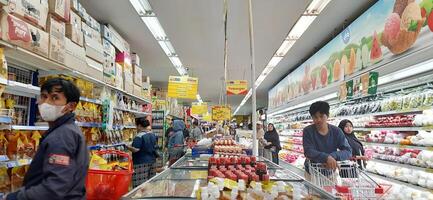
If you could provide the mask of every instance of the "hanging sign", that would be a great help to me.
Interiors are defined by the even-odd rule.
[[[349,100],[353,98],[351,97],[359,97],[371,95],[375,95],[377,92],[377,87],[378,79],[379,75],[378,72],[370,72],[360,76],[360,77],[353,80],[350,80],[341,84],[340,85],[339,96],[339,100],[342,101]]]
[[[198,78],[185,76],[169,76],[168,91],[168,97],[174,98],[191,99],[196,99],[198,84]]]
[[[212,109],[212,120],[216,121],[220,121],[229,120],[231,119],[231,108],[228,106],[219,105],[217,106],[213,106]]]
[[[191,114],[196,115],[202,115],[207,113],[208,112],[208,108],[207,103],[193,102],[192,105],[191,110]]]
[[[248,92],[248,82],[245,80],[228,80],[230,81],[226,81],[226,91],[227,95],[246,95]]]
[[[209,113],[205,113],[203,116],[202,120],[204,121],[211,122],[212,120],[212,115]]]

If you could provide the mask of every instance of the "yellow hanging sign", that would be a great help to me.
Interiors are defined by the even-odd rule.
[[[169,76],[168,91],[168,97],[175,98],[192,99],[196,99],[198,84],[198,78],[185,76]]]
[[[202,120],[204,121],[211,122],[212,120],[212,115],[210,113],[206,113],[205,115],[204,113]]]
[[[192,105],[191,110],[191,114],[196,115],[202,115],[207,113],[208,111],[208,107],[207,103],[193,102]]]
[[[217,106],[213,106],[212,109],[212,120],[216,121],[220,121],[229,120],[231,119],[231,107],[227,106],[219,105]]]
[[[227,95],[246,95],[248,92],[248,82],[245,80],[230,80],[226,81],[226,91]]]

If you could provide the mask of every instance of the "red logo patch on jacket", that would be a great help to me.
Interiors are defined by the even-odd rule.
[[[70,157],[66,155],[56,154],[50,154],[48,160],[49,164],[54,164],[66,166],[69,166],[70,162]]]

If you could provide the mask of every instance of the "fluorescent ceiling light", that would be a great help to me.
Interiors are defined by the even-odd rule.
[[[284,40],[282,44],[278,50],[277,49],[276,55],[282,57],[284,57],[290,49],[294,44],[296,41],[297,40],[290,39],[288,40]]]
[[[425,72],[432,70],[433,70],[433,59],[432,59],[417,64],[404,69],[398,71],[379,78],[378,83],[378,85],[381,85],[389,83],[394,81],[399,80]]]
[[[305,32],[315,19],[318,16],[301,16],[289,33],[288,38],[300,38],[304,32]]]
[[[278,64],[283,58],[284,57],[273,56],[275,57],[271,57],[273,58],[269,61],[268,66],[274,67],[278,65]]]
[[[320,14],[327,5],[331,0],[313,0],[310,4],[305,12],[305,14],[316,14],[316,15]]]
[[[157,41],[158,40],[166,40],[167,38],[167,37],[164,30],[163,29],[157,17],[141,17],[143,21],[146,25]]]
[[[164,41],[159,41],[158,40],[159,44],[163,50],[166,54],[167,56],[171,56],[175,55],[175,51],[170,41],[166,40]]]
[[[173,57],[169,57],[170,60],[174,66],[181,67],[182,65],[182,63],[179,58],[180,57],[174,56]]]
[[[152,9],[148,1],[149,0],[130,0],[130,2],[133,6],[134,8],[140,16],[143,16],[147,14],[145,13],[149,13],[152,12]]]

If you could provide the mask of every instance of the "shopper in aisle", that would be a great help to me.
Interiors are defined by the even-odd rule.
[[[167,121],[168,127],[165,133],[165,148],[168,148],[169,141],[170,135],[172,135],[174,132],[173,126],[173,122],[172,119],[168,118],[167,117]]]
[[[352,157],[357,160],[360,167],[362,169],[365,167],[366,163],[365,161],[369,159],[365,156],[365,153],[363,145],[358,139],[355,135],[353,131],[353,124],[350,120],[344,119],[339,123],[338,127],[343,131],[346,138],[348,142],[352,149]]]
[[[191,137],[195,139],[197,141],[201,140],[202,138],[203,133],[201,128],[200,128],[198,120],[194,120],[193,123],[193,127],[191,131]]]
[[[133,179],[133,187],[137,187],[152,177],[156,174],[156,168],[155,164],[158,153],[157,152],[157,139],[155,135],[151,131],[151,125],[149,121],[143,117],[135,119],[138,133],[135,137],[133,141],[132,146],[126,146],[132,153],[134,170]]]
[[[185,129],[185,125],[183,121],[181,120],[174,120],[173,123],[173,130],[174,130],[170,136],[169,137],[168,151],[169,153],[169,166],[170,166],[181,157],[184,155],[184,143],[183,130]]]
[[[309,162],[326,164],[326,167],[330,169],[337,169],[337,161],[348,160],[352,155],[352,149],[349,145],[341,129],[333,125],[328,124],[327,121],[329,114],[330,107],[328,103],[323,101],[319,101],[312,104],[309,109],[309,112],[313,119],[313,124],[308,126],[303,129],[303,145],[304,153],[306,158],[305,165],[306,172],[310,173],[308,166]]]
[[[24,178],[23,187],[19,190],[13,193],[8,194],[4,199],[11,200],[20,199],[24,200],[37,199],[85,199],[86,195],[85,183],[89,162],[89,154],[84,136],[80,129],[75,123],[75,115],[73,112],[79,102],[80,94],[79,90],[71,81],[60,78],[54,78],[46,81],[41,87],[41,94],[38,103],[39,112],[43,120],[49,123],[49,129],[40,140],[40,145],[36,153]]]
[[[264,138],[265,133],[263,128],[263,124],[261,121],[257,121],[256,126],[257,133],[256,136],[258,143],[258,150],[259,156],[266,157],[264,158],[271,159],[271,153],[269,150],[265,150],[264,147],[264,146],[268,145],[267,141]]]
[[[272,160],[275,164],[279,164],[278,152],[282,149],[281,148],[279,136],[273,124],[271,123],[268,124],[268,129],[264,136],[264,138],[267,142],[268,145],[265,146],[265,149],[269,149],[271,152],[272,156]]]

